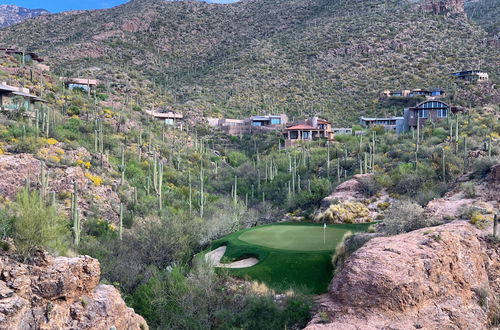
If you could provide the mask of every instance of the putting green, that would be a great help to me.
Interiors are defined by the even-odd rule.
[[[326,232],[326,245],[323,241],[323,225],[311,223],[276,223],[246,229],[229,235],[212,243],[211,250],[215,249],[221,246],[226,246],[225,256],[228,262],[249,258],[255,258],[259,260],[256,265],[246,268],[224,270],[235,276],[246,279],[250,279],[265,283],[272,289],[283,292],[291,288],[299,288],[304,292],[319,294],[327,292],[332,276],[333,267],[331,257],[337,245],[347,231],[358,232],[366,231],[370,224],[349,224],[327,225]]]
[[[348,229],[344,229],[328,227],[324,230],[323,226],[307,226],[285,225],[279,225],[277,226],[272,226],[258,227],[252,230],[246,231],[239,235],[238,239],[248,243],[275,249],[298,251],[333,251]]]

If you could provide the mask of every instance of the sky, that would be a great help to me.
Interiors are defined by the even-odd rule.
[[[45,9],[53,13],[70,10],[93,9],[101,9],[110,8],[123,3],[127,2],[127,0],[0,0],[0,4],[10,4],[32,9],[39,8]],[[234,2],[237,0],[206,0],[207,2],[218,3],[225,3]]]

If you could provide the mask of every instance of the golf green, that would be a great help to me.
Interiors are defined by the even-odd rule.
[[[257,227],[256,229],[244,232],[237,239],[252,244],[258,245],[271,248],[298,251],[333,251],[348,229],[344,229],[329,227],[325,229],[321,226],[308,226],[286,225],[279,226],[275,226]]]
[[[371,224],[348,224],[328,225],[325,232],[323,224],[305,223],[275,223],[246,229],[229,235],[212,243],[211,250],[215,249],[223,245],[227,247],[224,257],[224,262],[230,262],[251,257],[259,258],[259,263],[251,267],[238,269],[220,269],[220,271],[225,272],[237,277],[253,280],[264,283],[269,287],[281,292],[285,291],[291,288],[300,289],[305,292],[317,294],[326,292],[333,275],[333,268],[331,259],[336,247],[346,232],[365,232]]]

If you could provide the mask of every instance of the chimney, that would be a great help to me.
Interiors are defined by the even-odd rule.
[[[311,126],[316,127],[318,126],[318,117],[316,116],[315,115],[312,119]]]

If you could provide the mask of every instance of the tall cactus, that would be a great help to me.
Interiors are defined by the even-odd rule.
[[[237,198],[238,194],[237,196],[238,179],[236,175],[235,175],[234,179],[233,196],[233,203],[235,207],[237,204]]]
[[[163,173],[163,164],[160,160],[159,162],[156,153],[155,155],[153,173],[153,187],[155,192],[158,199],[158,201],[159,209],[162,210],[162,195]]]
[[[206,198],[204,194],[204,183],[203,168],[203,164],[201,160],[200,165],[200,184],[199,203],[200,217],[203,218],[204,214],[205,202],[206,204]]]
[[[121,174],[120,185],[122,187],[125,181],[125,173],[126,169],[125,158],[125,147],[126,146],[122,145],[121,150],[121,163],[119,166],[119,170]]]
[[[71,214],[73,226],[74,240],[74,244],[77,248],[78,247],[80,242],[80,236],[81,228],[79,212],[78,203],[78,188],[76,180],[75,182],[74,180],[73,187],[72,201],[71,208]]]
[[[119,239],[122,240],[123,238],[123,218],[124,208],[123,203],[120,203],[119,218]]]

